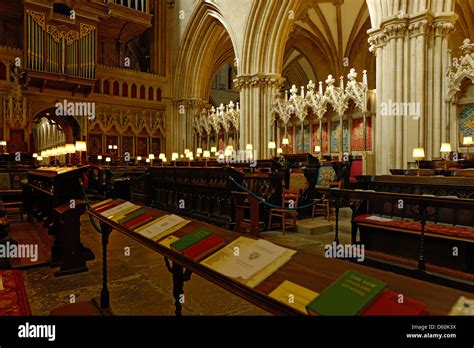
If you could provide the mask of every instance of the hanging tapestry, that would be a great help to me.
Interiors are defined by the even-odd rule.
[[[364,125],[363,118],[355,118],[352,122],[352,126],[351,147],[352,151],[364,151]],[[371,117],[367,117],[366,120],[366,150],[371,152],[372,148],[372,140],[371,127],[372,129],[371,121]]]

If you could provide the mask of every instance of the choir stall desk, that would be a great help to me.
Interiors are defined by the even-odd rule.
[[[180,301],[185,281],[189,280],[192,273],[197,275],[219,286],[269,312],[276,315],[302,315],[299,311],[267,295],[285,280],[289,280],[303,286],[320,293],[346,271],[352,269],[387,283],[391,290],[413,297],[426,303],[431,315],[446,315],[460,296],[472,297],[472,294],[407,277],[340,260],[325,258],[321,256],[299,251],[283,266],[255,288],[251,288],[187,258],[180,254],[160,244],[123,227],[90,209],[88,214],[99,220],[102,233],[102,254],[103,262],[102,287],[100,295],[100,308],[103,312],[110,310],[110,302],[107,284],[107,246],[110,234],[114,230],[124,234],[156,252],[165,258],[166,266],[173,276],[173,294],[175,301],[175,314],[180,317],[182,308]],[[200,227],[206,228],[224,239],[227,245],[241,235],[225,229],[191,219],[190,223],[172,234],[181,237],[194,231]],[[146,207],[152,215],[158,217],[167,214],[158,210]],[[119,199],[115,201],[121,203],[126,202]]]

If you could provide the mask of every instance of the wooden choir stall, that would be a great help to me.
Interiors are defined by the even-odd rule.
[[[51,267],[61,267],[54,275],[58,276],[87,271],[86,261],[94,259],[94,256],[90,249],[84,247],[81,242],[80,218],[86,210],[86,203],[83,196],[82,179],[87,167],[48,167],[40,168],[28,172],[28,184],[23,186],[25,204],[24,208],[29,218],[35,220],[39,233],[47,232],[52,238],[51,255]]]

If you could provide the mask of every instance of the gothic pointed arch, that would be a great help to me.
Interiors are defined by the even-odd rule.
[[[206,100],[209,98],[209,91],[212,77],[222,64],[227,61],[234,61],[235,57],[236,48],[234,36],[231,29],[215,4],[207,2],[201,2],[194,11],[191,19],[187,26],[186,31],[181,43],[177,58],[175,77],[174,94],[178,99],[195,98]]]

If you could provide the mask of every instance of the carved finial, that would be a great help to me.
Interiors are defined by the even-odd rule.
[[[467,38],[463,40],[463,45],[461,46],[460,47],[461,52],[464,54],[468,54],[470,53],[473,48],[474,50],[474,44],[471,44],[469,38]]]
[[[296,86],[297,85],[292,85],[292,88],[290,90],[291,95],[294,96],[297,94],[298,90]]]
[[[326,81],[325,81],[329,88],[333,88],[333,84],[335,83],[335,80],[332,75],[328,75],[328,77]]]
[[[347,76],[350,81],[352,81],[356,79],[358,75],[354,68],[351,68],[349,74]]]

